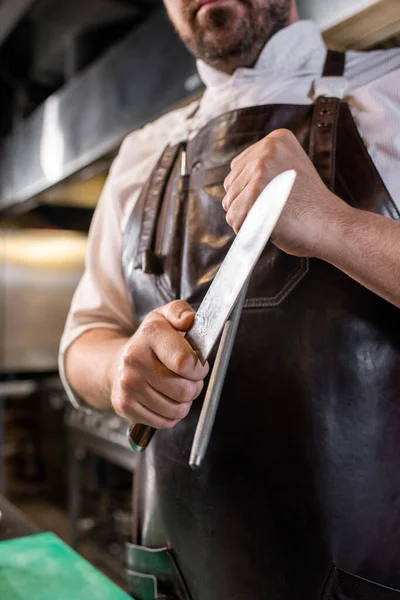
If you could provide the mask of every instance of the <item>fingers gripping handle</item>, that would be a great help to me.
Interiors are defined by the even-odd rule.
[[[145,451],[149,445],[155,434],[157,430],[149,426],[141,424],[136,424],[129,428],[128,433],[128,439],[131,449],[136,452],[141,453]]]
[[[228,366],[241,315],[245,300],[248,287],[248,280],[244,286],[228,321],[226,322],[211,379],[204,403],[191,454],[190,463],[191,467],[199,467],[205,455],[211,434],[216,413],[218,406],[223,384]],[[145,451],[152,439],[156,431],[153,427],[138,424],[131,427],[128,433],[128,437],[131,448],[136,452],[141,452]]]

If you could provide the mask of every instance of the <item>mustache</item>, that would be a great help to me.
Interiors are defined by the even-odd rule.
[[[184,0],[184,8],[183,13],[186,20],[192,25],[194,24],[198,12],[201,7],[198,0]],[[249,8],[252,8],[252,0],[236,0],[238,4],[240,4]]]

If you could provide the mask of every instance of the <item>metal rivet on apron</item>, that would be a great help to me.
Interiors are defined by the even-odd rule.
[[[135,269],[135,263],[133,258],[129,261],[128,266],[128,272],[129,276],[133,275],[133,273]]]

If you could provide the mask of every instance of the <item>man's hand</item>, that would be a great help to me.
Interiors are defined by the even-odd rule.
[[[226,195],[223,201],[224,208],[227,212],[226,220],[237,233],[242,225],[248,212],[262,191],[274,177],[286,170],[293,169],[297,171],[297,177],[293,190],[272,236],[272,241],[281,249],[290,254],[305,257],[318,255],[320,245],[324,243],[324,237],[332,219],[341,219],[349,207],[327,189],[308,157],[294,135],[289,130],[277,130],[247,149],[232,161],[231,171],[224,183]]]
[[[114,410],[122,416],[134,422],[152,426],[157,429],[169,429],[173,427],[189,413],[192,403],[202,391],[204,379],[208,372],[208,365],[202,366],[196,354],[184,337],[182,332],[187,332],[192,326],[195,313],[188,303],[181,301],[175,301],[150,313],[130,340],[122,348],[115,364],[111,399]]]

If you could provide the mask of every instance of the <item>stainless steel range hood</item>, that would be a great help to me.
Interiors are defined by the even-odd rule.
[[[58,93],[51,97],[29,118],[20,124],[13,133],[0,147],[0,212],[15,206],[29,208],[24,203],[115,150],[127,134],[200,92],[202,88],[193,57],[188,53],[173,30],[164,12],[161,8],[95,64],[74,79]]]

